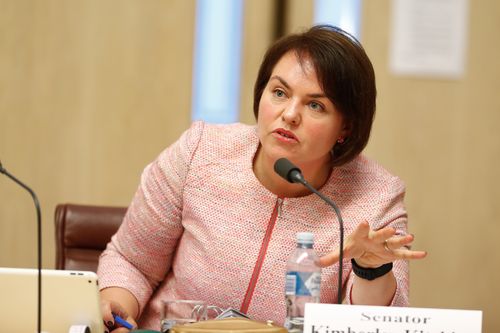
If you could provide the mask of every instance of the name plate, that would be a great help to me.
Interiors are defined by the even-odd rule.
[[[481,333],[482,325],[482,311],[421,308],[348,305],[328,304],[317,304],[311,303],[306,305],[305,312],[304,333]]]

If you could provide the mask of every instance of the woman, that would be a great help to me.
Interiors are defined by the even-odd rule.
[[[337,297],[338,257],[338,220],[333,210],[301,185],[288,183],[272,170],[276,159],[286,157],[299,167],[308,181],[337,203],[343,214],[346,235],[343,276],[345,302],[355,304],[408,305],[408,264],[406,259],[421,259],[427,253],[407,249],[414,237],[407,234],[407,215],[403,204],[404,186],[400,180],[360,153],[367,144],[375,110],[376,89],[373,68],[361,45],[350,35],[335,27],[318,25],[303,33],[283,38],[270,47],[263,60],[255,86],[254,110],[257,120],[257,127],[240,124],[210,125],[198,121],[144,170],[139,187],[121,227],[101,257],[98,273],[100,281],[104,320],[113,325],[112,311],[143,328],[159,329],[161,299],[198,299],[219,307],[239,309],[257,320],[273,320],[282,325],[285,315],[284,286],[286,261],[295,246],[295,232],[308,231],[315,233],[315,249],[321,255],[322,275],[321,302],[334,303]],[[367,279],[367,275],[375,274],[374,279]],[[352,271],[351,258],[357,271]]]

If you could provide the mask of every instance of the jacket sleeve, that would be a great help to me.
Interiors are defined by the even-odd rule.
[[[372,229],[378,230],[389,226],[395,228],[398,236],[407,234],[407,213],[404,204],[405,187],[402,181],[393,175],[384,187],[380,189],[378,198],[371,208],[370,218],[368,221]],[[397,284],[396,290],[390,306],[409,306],[409,266],[407,260],[396,260],[393,264],[393,271]],[[345,302],[351,305],[351,294],[354,278],[354,274],[351,269],[346,284],[346,293]],[[349,261],[348,265],[351,265]]]
[[[181,136],[179,140],[165,150],[150,164],[144,169],[139,186],[125,216],[122,224],[101,256],[98,268],[98,273],[100,289],[111,287],[121,287],[130,291],[138,300],[141,312],[156,288],[169,272],[173,256],[179,239],[183,232],[182,219],[183,193],[184,183],[189,170],[191,161],[200,141],[204,126],[202,122],[196,122]]]

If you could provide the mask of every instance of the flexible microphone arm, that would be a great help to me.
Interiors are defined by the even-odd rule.
[[[334,202],[310,185],[304,178],[300,169],[285,158],[280,158],[275,162],[274,167],[275,172],[290,183],[299,183],[317,195],[333,208],[339,220],[339,231],[340,235],[339,246],[339,264],[338,287],[338,298],[337,303],[342,304],[342,285],[343,263],[343,255],[344,233],[343,221],[340,210]]]
[[[33,199],[35,206],[37,214],[37,240],[38,244],[37,255],[38,283],[37,298],[37,332],[41,333],[41,284],[42,278],[41,274],[42,258],[42,252],[41,225],[41,211],[38,199],[36,195],[33,190],[19,180],[7,171],[2,165],[0,160],[0,173],[4,174],[29,192]]]

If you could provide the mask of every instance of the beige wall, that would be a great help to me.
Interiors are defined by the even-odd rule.
[[[411,264],[411,301],[413,306],[473,309],[484,310],[484,332],[500,332],[500,319],[496,315],[500,306],[500,252],[496,245],[500,227],[500,132],[497,128],[500,121],[500,103],[498,97],[500,70],[500,46],[497,42],[500,29],[500,3],[496,1],[470,1],[469,29],[466,74],[461,80],[417,79],[393,76],[388,70],[388,56],[390,21],[390,1],[364,1],[362,40],[375,66],[379,91],[378,108],[374,131],[367,153],[401,177],[407,184],[406,202],[410,217],[410,231],[416,235],[415,248],[428,250],[429,255],[426,260]]]
[[[0,6],[0,158],[6,168],[33,188],[40,198],[43,216],[44,267],[54,267],[54,246],[53,211],[57,203],[63,202],[128,205],[137,185],[142,168],[188,127],[190,122],[191,86],[195,1],[151,0],[147,1],[99,0],[72,1],[60,0],[1,0]],[[0,266],[35,266],[35,217],[32,202],[28,195],[5,177],[0,177]]]
[[[136,187],[142,168],[189,125],[192,56],[195,0],[144,1],[124,0],[49,1],[0,0],[0,157],[5,167],[34,188],[40,196],[43,212],[44,234],[44,267],[53,267],[53,210],[56,203],[63,202],[127,205]],[[476,309],[484,310],[484,332],[499,332],[500,318],[495,315],[499,307],[500,253],[496,248],[496,235],[500,234],[500,178],[497,173],[500,168],[500,100],[497,96],[500,73],[500,48],[496,42],[500,26],[500,3],[494,0],[470,1],[470,22],[467,70],[464,78],[459,80],[416,79],[393,76],[388,70],[390,0],[364,1],[362,41],[376,69],[379,94],[377,115],[372,138],[366,152],[403,179],[407,185],[407,205],[410,216],[410,228],[417,238],[414,247],[430,251],[426,261],[412,263],[411,298],[412,306]],[[0,266],[35,266],[35,217],[30,197],[5,177],[0,177]],[[252,84],[262,55],[272,36],[272,1],[245,1],[244,52],[242,75],[242,121],[252,123]],[[293,31],[310,24],[312,17],[311,1],[289,0],[286,31]]]

